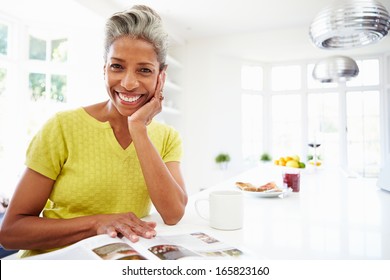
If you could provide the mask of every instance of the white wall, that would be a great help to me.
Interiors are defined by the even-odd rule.
[[[182,103],[184,131],[183,135],[185,154],[183,161],[183,168],[188,190],[190,193],[210,186],[227,176],[230,176],[242,170],[243,166],[241,155],[241,91],[240,87],[241,65],[241,60],[233,57],[220,54],[211,48],[207,40],[191,43],[186,45],[184,68],[185,73],[183,105]],[[228,153],[231,157],[228,170],[220,170],[213,159],[221,152]]]
[[[88,105],[103,101],[108,99],[104,84],[103,68],[104,64],[103,55],[103,26],[101,22],[101,25],[98,24],[89,29],[83,28],[73,29],[69,39],[70,43],[69,50],[69,67],[72,71],[69,76],[68,87],[68,105],[72,107],[76,107]]]

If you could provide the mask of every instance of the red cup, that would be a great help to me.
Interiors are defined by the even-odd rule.
[[[300,173],[299,171],[295,171],[287,170],[283,172],[283,183],[284,187],[291,188],[293,192],[299,192],[300,190]]]

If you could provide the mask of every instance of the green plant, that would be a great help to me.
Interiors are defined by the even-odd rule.
[[[215,159],[215,162],[218,163],[228,162],[230,161],[230,157],[229,154],[221,153],[217,155]]]
[[[230,161],[230,157],[229,154],[225,153],[219,153],[215,158],[215,162],[218,164],[220,169],[222,170],[226,170],[228,167],[228,162]]]
[[[268,153],[264,153],[260,156],[260,160],[264,162],[268,162],[272,160],[272,158]]]

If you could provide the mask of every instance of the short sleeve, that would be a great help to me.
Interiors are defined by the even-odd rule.
[[[48,121],[34,137],[30,143],[26,155],[26,166],[35,171],[51,179],[56,180],[67,158],[67,152],[63,134],[58,116],[56,115]]]
[[[183,152],[182,145],[182,141],[179,133],[175,129],[171,128],[169,130],[168,136],[165,141],[164,146],[164,151],[162,155],[162,158],[164,162],[177,161],[181,161],[182,156]]]

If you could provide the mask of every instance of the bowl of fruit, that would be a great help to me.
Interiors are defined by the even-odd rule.
[[[293,156],[288,156],[277,158],[279,159],[274,160],[274,164],[278,166],[283,166],[291,168],[304,168],[306,167],[305,163],[301,161],[299,156],[297,155],[291,155]]]

